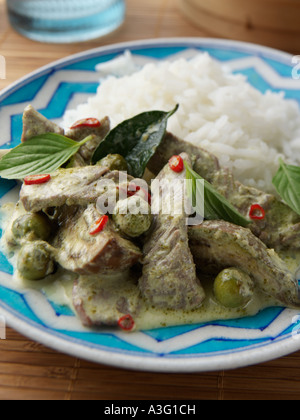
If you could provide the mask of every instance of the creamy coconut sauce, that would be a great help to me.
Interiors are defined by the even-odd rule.
[[[134,319],[137,331],[162,327],[195,324],[220,320],[238,319],[255,315],[265,308],[282,306],[272,298],[268,296],[257,288],[254,291],[253,297],[249,303],[244,308],[232,309],[226,308],[218,303],[214,297],[212,288],[214,279],[206,277],[200,279],[206,293],[206,298],[203,304],[200,308],[190,311],[176,310],[168,310],[151,307],[141,297],[140,302],[139,311]],[[78,276],[61,268],[54,274],[49,276],[44,280],[36,282],[26,280],[20,277],[16,269],[16,264],[17,252],[12,257],[8,257],[14,268],[14,275],[12,279],[13,286],[18,289],[28,288],[38,290],[45,294],[49,300],[59,305],[69,307],[75,313],[73,302],[72,293],[74,282]],[[5,242],[10,234],[10,225],[9,221],[16,204],[7,204],[2,207],[1,227],[5,232],[2,239],[2,247],[5,253]],[[288,266],[289,270],[296,274],[299,271],[300,263],[300,252],[284,252],[279,255]],[[100,285],[110,281],[113,286],[115,281],[116,288],[120,286],[120,282],[129,282],[130,278],[125,278],[123,273],[123,277],[117,276],[106,277],[96,276],[90,276],[90,280],[94,281]]]

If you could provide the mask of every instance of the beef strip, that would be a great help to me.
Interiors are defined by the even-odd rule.
[[[99,196],[99,182],[102,177],[109,172],[109,169],[101,166],[87,166],[80,168],[60,169],[51,175],[51,180],[47,183],[36,185],[23,185],[20,192],[20,199],[27,211],[36,212],[51,207],[59,207],[65,204],[70,205],[85,205],[96,201]]]
[[[68,270],[82,275],[99,274],[106,274],[125,271],[140,261],[142,257],[142,252],[136,245],[120,236],[114,226],[113,222],[109,221],[104,230],[96,235],[90,235],[92,225],[101,217],[94,203],[86,207],[68,207],[68,213],[64,213],[64,217],[60,218],[58,231],[55,237],[51,242],[52,247],[56,248],[56,261],[64,268]]]
[[[21,142],[24,142],[35,136],[40,135],[47,133],[54,133],[64,135],[64,129],[49,120],[37,111],[29,104],[25,109],[23,115],[23,131],[21,139]]]
[[[217,274],[223,269],[231,267],[236,267],[241,269],[252,277],[256,285],[265,293],[274,298],[281,304],[285,306],[299,308],[300,302],[298,295],[298,283],[294,274],[289,271],[286,265],[274,251],[267,248],[265,244],[252,234],[250,230],[229,223],[224,221],[205,221],[201,225],[190,227],[189,230],[190,248],[198,269],[202,271]]]
[[[71,128],[66,131],[66,137],[70,138],[78,142],[83,141],[87,136],[93,135],[93,139],[91,140],[81,147],[78,153],[72,159],[76,166],[90,165],[92,157],[95,151],[99,145],[110,131],[110,120],[107,116],[99,122],[101,123],[99,127],[83,127]]]
[[[175,211],[165,214],[164,210],[169,206],[170,199],[174,202],[174,192],[163,189],[158,195],[154,193],[153,200],[153,206],[155,207],[157,199],[161,199],[161,209],[159,213],[155,218],[152,231],[146,241],[144,248],[143,272],[139,284],[143,297],[151,304],[157,307],[168,309],[178,309],[189,310],[200,307],[205,297],[205,293],[196,275],[196,268],[189,248],[188,241],[186,218],[186,214],[182,210],[180,214],[175,214]],[[165,180],[172,182],[180,180],[183,182],[185,178],[185,170],[179,174],[172,171],[167,164],[157,177],[157,181],[161,182]],[[182,158],[187,161],[191,161],[187,154],[181,154]],[[183,208],[182,197],[178,197],[180,207]]]
[[[90,327],[111,326],[116,327],[120,318],[125,315],[130,315],[134,318],[139,311],[140,296],[140,292],[136,283],[133,279],[124,274],[115,277],[81,276],[75,282],[73,290],[73,304],[77,314],[85,326]]]
[[[246,186],[236,180],[230,170],[226,168],[221,168],[218,160],[215,156],[199,147],[182,140],[168,133],[163,140],[149,164],[148,168],[156,175],[171,157],[184,151],[190,155],[192,159],[195,171],[213,185],[216,190],[228,199],[242,215],[249,217],[249,213],[250,209],[253,204],[258,204],[264,208],[266,215],[265,220],[254,220],[250,226],[252,233],[263,241],[269,248],[273,248],[277,251],[293,249],[296,250],[300,249],[300,216],[278,198],[272,194],[268,194],[257,189]]]

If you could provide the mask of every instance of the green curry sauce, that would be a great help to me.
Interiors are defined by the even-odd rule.
[[[207,277],[201,280],[206,293],[206,298],[203,304],[200,308],[191,311],[175,310],[169,310],[152,307],[142,298],[140,299],[139,312],[134,318],[135,324],[135,330],[144,330],[163,327],[203,323],[222,320],[238,319],[255,315],[264,309],[270,307],[281,306],[275,299],[268,296],[257,288],[255,288],[252,299],[245,307],[233,309],[227,308],[219,304],[214,296],[213,289],[214,278]],[[76,313],[73,304],[73,299],[72,295],[73,285],[77,275],[60,268],[56,273],[49,276],[44,280],[37,282],[26,280],[20,276],[16,269],[16,253],[10,260],[15,269],[12,281],[17,289],[29,288],[38,290],[45,294],[49,300],[59,305],[68,307]],[[99,285],[104,284],[108,281],[117,288],[126,281],[130,281],[130,273],[125,274],[110,276],[91,276],[91,280],[96,281]],[[279,255],[284,261],[292,272],[296,273],[300,265],[300,252],[284,252]],[[6,226],[15,204],[7,204],[2,209],[2,227]],[[2,246],[4,240],[10,235],[10,231],[6,230],[2,240]]]

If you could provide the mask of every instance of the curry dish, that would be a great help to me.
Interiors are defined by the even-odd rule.
[[[85,326],[95,328],[106,326],[121,328],[126,331],[238,318],[255,315],[262,309],[273,306],[300,308],[296,271],[300,262],[300,216],[276,196],[242,185],[228,169],[221,167],[216,157],[201,148],[188,143],[166,132],[148,162],[144,176],[138,180],[130,174],[125,156],[112,152],[92,165],[92,158],[97,148],[111,131],[109,118],[99,121],[82,121],[65,131],[29,106],[24,111],[22,144],[39,134],[56,133],[78,142],[90,136],[89,140],[66,163],[52,173],[25,177],[22,181],[19,201],[4,208],[8,214],[2,246],[15,263],[15,276],[32,287],[37,287],[47,291],[53,283],[59,281],[69,297],[69,304]],[[151,193],[150,184],[152,180],[173,182],[186,180],[188,166],[204,179],[250,223],[246,227],[221,219],[206,219],[201,223],[189,226],[186,222],[188,215],[183,212],[150,212],[156,198]],[[165,208],[171,197],[182,209],[185,198],[172,190],[160,191],[161,209]],[[117,200],[111,215],[99,210],[99,197],[106,204],[112,196]],[[139,180],[150,186],[148,192],[142,187],[134,188]],[[122,211],[132,205],[141,209],[136,213]],[[102,181],[106,181],[110,187],[98,188]]]

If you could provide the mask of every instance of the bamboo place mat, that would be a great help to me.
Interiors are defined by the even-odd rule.
[[[129,371],[92,363],[56,352],[26,338],[7,327],[6,340],[0,340],[0,400],[7,400],[165,400],[263,400],[300,399],[300,352],[280,359],[257,366],[235,370],[198,374],[166,374]],[[98,46],[131,40],[164,37],[204,37],[213,35],[202,31],[180,15],[175,0],[128,0],[127,18],[125,24],[113,34],[102,39],[80,44],[68,45],[44,45],[27,40],[16,33],[10,27],[6,16],[4,0],[0,0],[0,52],[7,60],[7,79],[0,81],[1,89],[28,73],[57,59]]]

